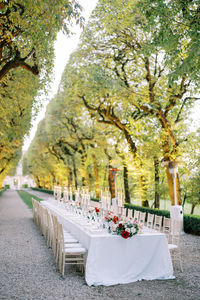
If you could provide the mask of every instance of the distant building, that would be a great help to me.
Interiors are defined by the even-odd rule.
[[[34,187],[36,186],[34,181],[32,177],[28,175],[27,176],[23,176],[22,165],[22,159],[21,159],[17,167],[15,176],[7,176],[4,181],[3,184],[3,186],[8,185],[10,186],[10,189],[20,189],[24,186],[22,185],[27,185],[29,187]]]

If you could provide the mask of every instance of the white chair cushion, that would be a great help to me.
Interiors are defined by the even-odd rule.
[[[84,248],[67,248],[69,249],[65,249],[65,253],[75,254],[86,253],[86,249]]]
[[[65,245],[67,243],[78,243],[78,240],[77,240],[73,238],[68,238],[64,239],[64,241]]]
[[[72,238],[74,237],[70,234],[66,234],[65,232],[64,237],[68,238]]]
[[[83,247],[81,243],[67,243],[69,244],[65,244],[65,247],[66,249],[71,248],[82,248]]]
[[[177,246],[177,245],[172,244],[168,244],[168,249],[171,250],[179,248]]]

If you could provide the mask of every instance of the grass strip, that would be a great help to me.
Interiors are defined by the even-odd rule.
[[[39,202],[43,200],[39,198],[38,197],[27,192],[22,190],[18,190],[20,191],[17,191],[22,200],[28,205],[28,207],[32,209],[32,198],[33,198],[38,201],[39,201]]]

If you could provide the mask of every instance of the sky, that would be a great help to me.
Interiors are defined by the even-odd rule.
[[[56,42],[55,43],[55,54],[54,75],[54,79],[52,82],[49,94],[45,97],[44,102],[43,107],[40,111],[36,119],[32,123],[32,128],[30,132],[29,136],[26,137],[24,142],[23,151],[27,150],[36,132],[37,128],[37,124],[43,119],[45,115],[46,107],[49,101],[45,100],[46,99],[51,100],[56,93],[61,79],[62,74],[67,63],[71,53],[76,49],[78,44],[80,35],[82,31],[78,25],[76,25],[71,29],[74,34],[69,37],[66,36],[61,32],[58,33]],[[82,14],[84,16],[86,23],[92,11],[96,6],[97,0],[79,0],[79,2],[83,8]]]

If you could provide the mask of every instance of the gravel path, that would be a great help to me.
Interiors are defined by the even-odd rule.
[[[65,299],[70,300],[88,300],[92,299],[99,300],[109,300],[113,299],[122,300],[133,300],[137,299],[146,300],[173,300],[177,299],[181,300],[188,299],[195,300],[200,299],[200,282],[199,278],[200,270],[200,237],[185,234],[183,237],[183,261],[184,273],[175,270],[176,279],[163,281],[159,280],[151,281],[144,281],[123,285],[119,285],[107,287],[102,286],[96,287],[88,287],[85,282],[84,277],[81,273],[76,272],[72,266],[68,271],[63,279],[57,271],[52,250],[47,247],[43,237],[33,222],[31,212],[19,197],[15,191],[6,191],[0,198],[0,300],[8,300],[12,299],[23,300],[61,300]]]

